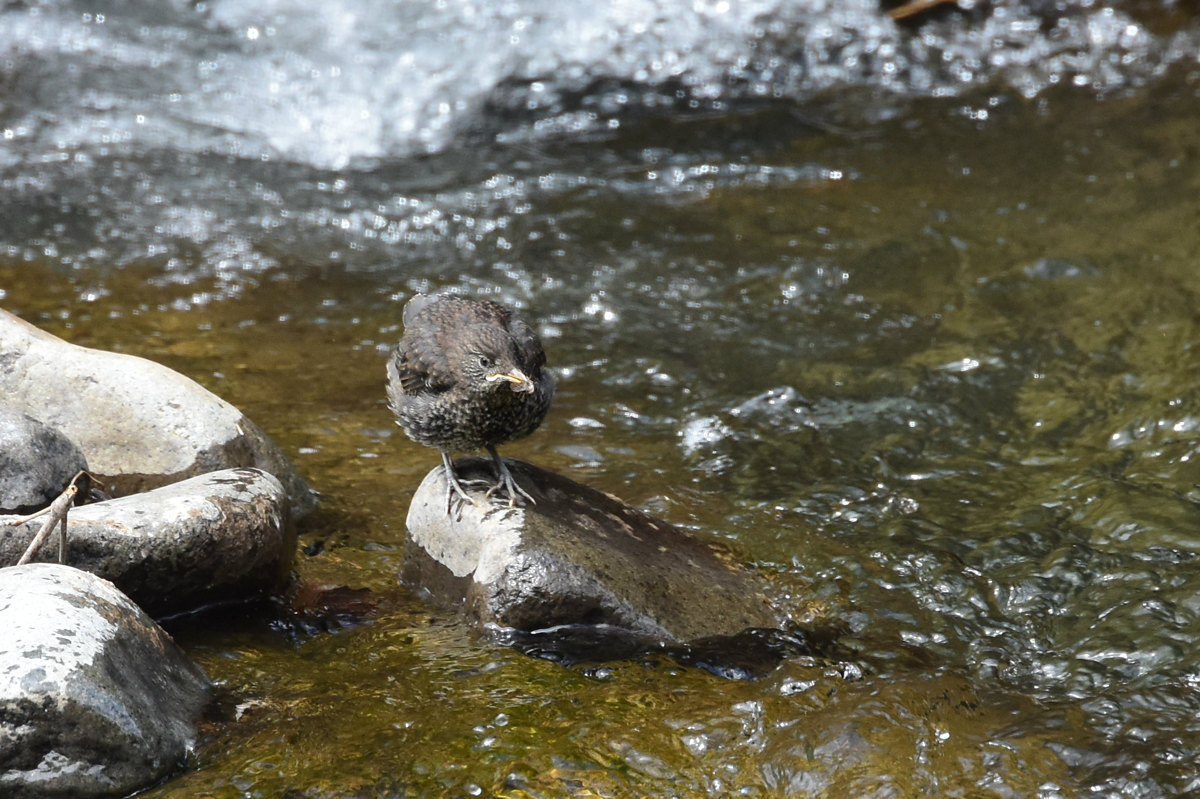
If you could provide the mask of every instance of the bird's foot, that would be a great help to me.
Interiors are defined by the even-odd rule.
[[[468,478],[470,479],[459,478],[458,481],[460,486],[464,488],[491,488],[494,484],[492,481],[481,478]]]
[[[508,506],[512,508],[526,503],[537,504],[535,499],[517,484],[511,472],[493,448],[491,452],[497,467],[498,477],[498,482],[489,488],[484,496],[489,500],[495,495],[501,492],[507,493],[508,498]]]
[[[485,497],[490,500],[494,496],[502,492],[508,495],[508,508],[526,505],[526,501],[530,504],[536,504],[536,500],[516,483],[512,476],[507,476],[487,490]]]
[[[446,511],[448,516],[452,516],[456,519],[461,519],[463,507],[467,504],[476,505],[476,500],[454,483],[448,481],[446,493]]]
[[[475,499],[465,490],[463,483],[458,477],[448,456],[443,452],[443,465],[446,484],[446,503],[447,515],[461,518],[461,512],[464,504],[476,505]],[[482,481],[472,480],[468,484],[480,484]],[[458,506],[456,515],[455,511],[455,505],[456,501]]]

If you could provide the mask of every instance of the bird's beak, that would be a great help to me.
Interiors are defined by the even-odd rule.
[[[532,380],[519,369],[515,368],[511,372],[490,374],[485,378],[489,382],[494,382],[500,380],[505,380],[511,382],[511,390],[518,393],[530,393],[535,390],[535,386]]]

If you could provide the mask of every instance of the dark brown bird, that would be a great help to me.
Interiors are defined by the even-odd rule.
[[[472,501],[455,473],[449,453],[486,449],[496,465],[498,482],[487,491],[487,498],[503,490],[511,507],[533,498],[518,486],[496,449],[497,445],[530,435],[541,423],[549,409],[557,384],[554,376],[545,366],[545,352],[534,330],[509,309],[490,300],[477,300],[449,295],[416,295],[403,307],[404,332],[387,365],[389,406],[409,439],[440,450],[447,480],[447,507],[449,513],[455,494],[463,501]]]

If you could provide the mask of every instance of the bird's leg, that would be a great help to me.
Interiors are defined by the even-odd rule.
[[[494,446],[486,446],[487,450],[491,455],[496,465],[498,474],[498,482],[485,493],[487,498],[503,489],[509,496],[509,507],[514,507],[518,504],[524,504],[518,500],[518,496],[522,497],[531,504],[537,504],[531,495],[518,486],[511,472],[501,458]]]
[[[463,487],[458,478],[449,455],[444,450],[441,453],[447,486],[446,492],[447,516],[453,512],[453,505],[456,493],[460,503],[467,502],[475,505],[474,500]]]

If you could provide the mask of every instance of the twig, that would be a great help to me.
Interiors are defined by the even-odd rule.
[[[87,472],[79,471],[61,494],[46,508],[24,517],[19,517],[13,522],[18,526],[45,515],[49,516],[25,550],[17,565],[23,565],[29,563],[42,547],[57,522],[60,527],[58,563],[66,563],[67,549],[67,516],[78,489],[76,481]]]
[[[910,0],[910,1],[891,9],[887,13],[895,20],[899,20],[914,16],[930,9],[936,6],[956,2],[956,0]]]

